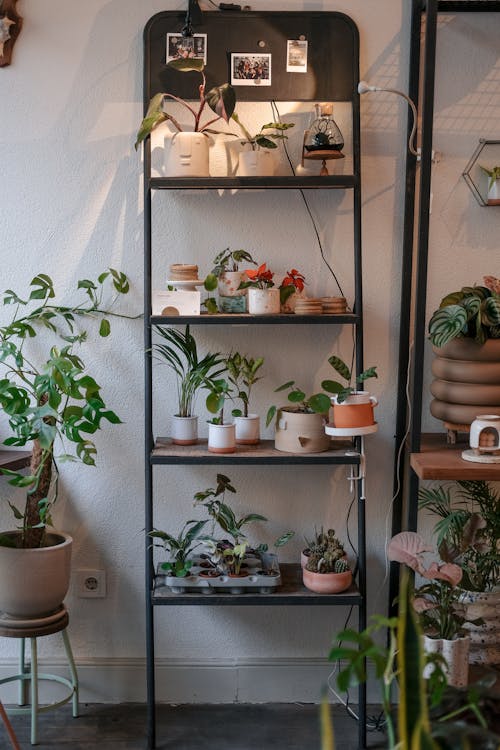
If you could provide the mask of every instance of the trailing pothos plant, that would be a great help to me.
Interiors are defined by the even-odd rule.
[[[19,447],[30,445],[32,453],[29,472],[0,469],[11,485],[26,490],[26,501],[23,511],[8,501],[21,530],[15,542],[4,535],[0,537],[0,544],[34,548],[44,545],[45,526],[51,523],[51,508],[57,497],[58,461],[80,461],[88,465],[95,465],[96,447],[90,438],[101,426],[103,421],[118,425],[120,419],[104,402],[99,384],[88,372],[84,363],[76,351],[77,346],[87,340],[87,331],[79,329],[78,320],[100,317],[99,334],[107,337],[110,332],[110,317],[119,315],[111,311],[116,298],[129,292],[129,282],[126,275],[111,268],[94,280],[84,279],[78,281],[77,288],[82,296],[82,301],[68,306],[54,303],[55,293],[52,278],[42,273],[31,280],[29,297],[24,299],[11,289],[4,292],[3,303],[15,308],[10,323],[0,328],[0,366],[3,370],[0,380],[0,406],[7,417],[12,435],[3,441],[5,445]],[[49,349],[45,355],[31,354],[28,342],[41,334]],[[103,305],[103,290],[111,284],[114,295],[105,309]],[[56,456],[56,445],[61,445],[61,452]]]

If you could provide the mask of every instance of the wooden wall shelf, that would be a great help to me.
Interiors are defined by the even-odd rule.
[[[500,481],[500,464],[471,463],[461,458],[462,451],[468,447],[468,443],[464,442],[451,445],[446,443],[446,435],[439,433],[422,434],[421,451],[410,455],[410,462],[411,466],[420,479],[435,480],[473,480]]]

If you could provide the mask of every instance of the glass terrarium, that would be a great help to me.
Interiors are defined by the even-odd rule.
[[[315,105],[315,117],[309,128],[305,131],[304,136],[302,154],[302,164],[304,167],[304,160],[318,160],[322,161],[322,166],[320,171],[320,175],[329,175],[326,163],[329,160],[343,158],[342,149],[344,146],[344,138],[338,126],[333,118],[333,104],[329,103],[315,104]]]

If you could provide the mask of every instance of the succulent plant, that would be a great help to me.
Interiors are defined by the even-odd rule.
[[[338,559],[335,563],[334,568],[334,572],[337,573],[344,573],[348,571],[349,570],[349,566],[346,560],[344,559]]]
[[[310,553],[306,567],[308,571],[321,573],[332,572],[343,572],[349,567],[344,559],[345,555],[345,550],[342,544],[335,535],[335,529],[328,529],[325,534],[321,528],[321,531],[316,533],[314,540],[307,542]],[[344,563],[346,567],[339,570],[335,569],[336,564],[340,562]]]

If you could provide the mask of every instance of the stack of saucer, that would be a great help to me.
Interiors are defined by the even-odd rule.
[[[321,300],[312,298],[306,298],[297,300],[294,312],[299,315],[321,315],[323,311],[322,308],[322,304]]]
[[[198,281],[198,265],[182,264],[171,264],[169,272],[169,279],[173,281]]]
[[[347,310],[347,305],[345,297],[322,297],[321,299],[322,309],[323,314],[345,314]]]

